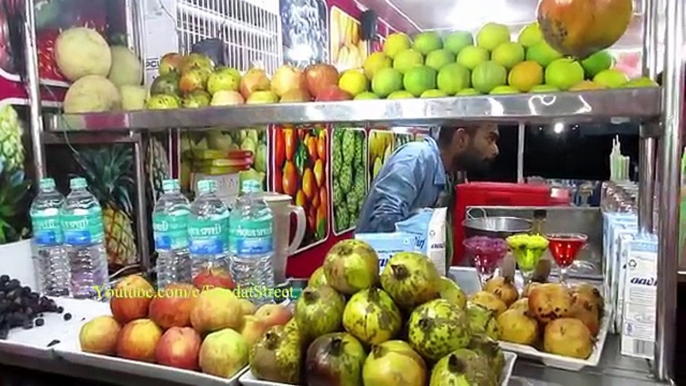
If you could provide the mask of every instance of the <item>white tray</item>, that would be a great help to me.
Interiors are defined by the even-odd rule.
[[[26,330],[21,327],[11,329],[6,340],[0,340],[0,352],[32,357],[39,359],[49,359],[54,357],[53,349],[69,338],[75,330],[77,338],[82,324],[92,318],[104,314],[110,314],[109,304],[90,300],[81,300],[69,298],[53,298],[58,306],[62,306],[65,311],[61,314],[50,312],[44,312],[42,318],[46,323],[40,327],[35,326],[31,329]],[[69,321],[64,320],[64,314],[69,313],[73,316]],[[53,341],[58,342],[52,346],[48,346]]]
[[[505,350],[517,353],[522,357],[539,360],[547,366],[572,371],[577,371],[587,367],[598,367],[604,347],[608,331],[611,318],[611,309],[607,303],[605,309],[605,314],[600,322],[599,330],[596,340],[594,349],[590,357],[584,360],[542,352],[531,346],[499,341],[500,346]],[[479,278],[474,268],[468,267],[451,267],[449,273],[449,277],[455,281],[463,290],[467,296],[468,296],[480,290]],[[521,275],[515,274],[515,285],[521,292],[522,284]],[[602,282],[597,284],[602,287]]]
[[[259,380],[253,375],[251,371],[247,371],[238,379],[243,386],[290,386],[289,384],[281,383]],[[504,352],[505,361],[505,365],[501,374],[501,386],[508,386],[514,367],[517,356],[516,354],[509,352]],[[428,374],[429,378],[430,374]]]

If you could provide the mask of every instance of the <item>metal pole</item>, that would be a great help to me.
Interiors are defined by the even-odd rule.
[[[662,104],[663,108],[664,136],[660,148],[660,152],[662,172],[659,187],[660,194],[659,203],[659,227],[657,277],[657,297],[656,339],[654,369],[656,377],[661,381],[669,381],[673,379],[674,354],[676,337],[676,300],[678,257],[679,253],[678,242],[679,225],[680,171],[681,138],[680,133],[684,83],[684,63],[681,55],[683,43],[685,5],[683,0],[667,0],[666,16],[665,59],[664,63]]]
[[[30,110],[30,127],[33,158],[36,179],[39,180],[45,176],[45,150],[42,141],[43,123],[41,113],[41,93],[39,79],[37,51],[35,24],[35,10],[34,0],[25,0],[25,7],[24,38],[27,81],[26,86]]]
[[[518,137],[517,160],[517,183],[524,183],[524,159],[525,137],[525,129],[526,127],[524,123],[520,123],[518,127]]]
[[[143,136],[139,136],[134,145],[135,177],[136,191],[136,222],[138,233],[138,251],[141,258],[141,265],[144,272],[149,272],[151,266],[149,244],[148,224],[149,224],[148,218],[146,194],[146,176],[144,164],[145,160],[144,146],[143,141]]]
[[[640,231],[650,233],[654,232],[653,220],[655,184],[655,163],[656,139],[651,137],[640,137],[639,142],[639,169],[638,173],[639,183],[638,223]],[[658,7],[658,0],[643,0],[643,27],[644,35],[642,51],[642,67],[643,75],[655,80],[657,76],[657,65],[658,43],[657,33],[659,16]],[[648,122],[642,125],[655,125],[660,123]]]

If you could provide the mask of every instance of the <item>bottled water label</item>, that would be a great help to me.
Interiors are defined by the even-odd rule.
[[[65,243],[77,246],[86,246],[103,242],[104,236],[102,217],[102,213],[100,207],[96,207],[89,210],[84,214],[67,214],[62,216],[61,223],[64,234]]]
[[[63,242],[63,236],[60,225],[59,214],[59,209],[55,208],[48,208],[31,216],[32,222],[32,227],[34,231],[34,240],[37,245],[47,247],[61,245]]]
[[[265,219],[249,220],[242,220],[230,228],[229,241],[230,239],[229,248],[232,254],[240,256],[263,255],[269,254],[273,252],[273,222],[271,217]]]
[[[190,245],[189,247],[190,253],[200,255],[219,255],[224,253],[228,218],[227,216],[217,216],[216,218],[208,219],[191,219],[188,223],[188,234],[190,238]]]
[[[161,213],[153,215],[153,225],[155,244],[156,250],[163,251],[170,251],[176,249],[183,249],[189,247],[188,232],[188,225],[189,211],[178,211],[174,213],[169,214]]]

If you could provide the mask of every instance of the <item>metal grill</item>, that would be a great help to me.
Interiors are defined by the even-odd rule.
[[[193,45],[197,42],[207,38],[217,38],[223,40],[226,54],[228,61],[227,65],[244,72],[254,65],[262,67],[271,75],[283,63],[281,25],[277,0],[177,0],[176,13],[176,25],[179,36],[180,50],[184,53],[188,53]]]

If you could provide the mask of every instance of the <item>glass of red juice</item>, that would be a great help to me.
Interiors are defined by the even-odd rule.
[[[508,250],[506,242],[501,239],[482,236],[476,236],[464,240],[463,243],[468,254],[471,258],[478,274],[482,286],[490,279],[492,278],[500,262],[504,257]]]
[[[560,283],[566,284],[568,276],[568,270],[575,260],[580,250],[586,245],[587,237],[585,234],[573,233],[556,233],[545,235],[549,242],[548,246],[554,259],[560,270]]]

